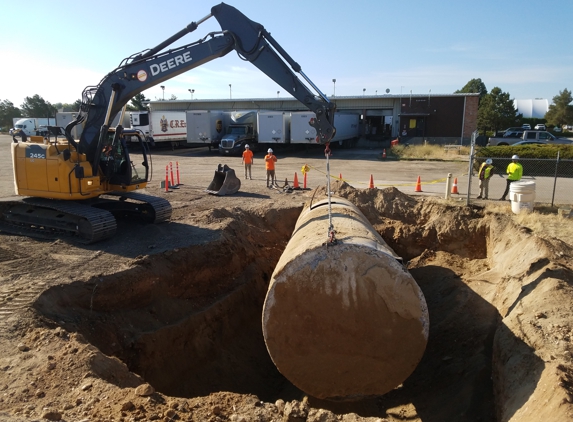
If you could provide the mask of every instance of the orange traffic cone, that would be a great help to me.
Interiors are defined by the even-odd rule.
[[[459,194],[458,189],[457,182],[457,178],[455,178],[453,184],[451,191],[452,194]]]
[[[388,156],[386,155],[386,151],[384,148],[383,150],[382,157],[384,159]]]
[[[374,186],[373,177],[371,174],[370,178],[369,189],[374,189]]]
[[[339,173],[339,180],[342,181],[342,175],[343,174]]]
[[[421,184],[421,180],[420,176],[418,176],[415,189],[415,192],[422,192]]]
[[[300,188],[297,175],[296,171],[294,176],[294,180],[293,185],[294,183],[294,189],[300,189]]]

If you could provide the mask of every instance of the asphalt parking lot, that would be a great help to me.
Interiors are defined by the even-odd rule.
[[[368,188],[371,176],[375,187],[380,189],[393,186],[407,194],[445,197],[447,174],[452,173],[452,180],[457,178],[458,195],[452,195],[453,199],[466,200],[470,181],[468,176],[469,166],[466,156],[459,161],[398,161],[381,159],[381,149],[371,148],[333,149],[329,161],[331,180],[341,177],[347,183],[357,188]],[[204,148],[152,149],[153,177],[152,183],[160,184],[165,178],[165,169],[171,163],[174,173],[179,170],[180,182],[207,188],[219,164],[225,164],[234,169],[239,177],[243,176],[241,158],[222,156]],[[277,180],[283,183],[286,178],[292,185],[295,173],[302,188],[303,182],[302,168],[306,163],[310,168],[307,177],[307,187],[312,188],[326,184],[327,164],[323,148],[318,146],[306,150],[302,148],[282,150],[277,147],[275,153],[278,159],[276,167]],[[524,180],[536,180],[536,202],[551,203],[555,184],[556,190],[554,201],[557,204],[569,204],[573,202],[573,181],[569,179],[557,179],[546,177],[529,178],[524,174]],[[10,145],[13,139],[7,135],[0,135],[0,147],[2,151],[0,158],[0,197],[14,196],[14,186]],[[257,152],[254,159],[252,183],[266,184],[266,176],[263,159],[265,153]],[[502,194],[506,184],[505,179],[495,175],[490,182],[490,199],[498,199]],[[470,198],[475,199],[479,193],[478,180],[475,174],[471,179],[471,191]],[[422,192],[416,192],[418,176],[420,179]]]

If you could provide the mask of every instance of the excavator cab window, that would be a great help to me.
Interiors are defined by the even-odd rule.
[[[122,138],[114,140],[114,131],[109,131],[103,148],[102,149],[100,163],[101,170],[105,178],[113,185],[130,185],[146,181],[147,175],[146,161],[145,151],[143,150],[141,155],[135,152],[130,155],[126,146],[125,140]]]

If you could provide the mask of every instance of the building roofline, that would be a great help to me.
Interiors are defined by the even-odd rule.
[[[327,98],[330,100],[357,100],[366,99],[370,100],[375,99],[414,98],[457,97],[476,97],[480,95],[479,93],[463,93],[441,94],[411,94],[401,94],[366,95],[348,96],[332,96]],[[239,102],[248,101],[271,102],[282,101],[293,101],[298,102],[299,100],[290,96],[288,97],[250,98],[234,98],[230,99],[226,98],[210,99],[196,99],[192,100],[188,99],[166,100],[150,100],[149,103],[183,102],[187,103],[196,101],[201,102],[208,102],[235,101]]]

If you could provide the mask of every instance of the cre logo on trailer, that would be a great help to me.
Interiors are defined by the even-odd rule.
[[[161,131],[163,132],[167,132],[168,130],[168,121],[164,115],[163,115],[161,119],[160,120]]]
[[[38,159],[46,159],[46,149],[39,145],[30,145],[26,147],[25,152],[25,158]]]

